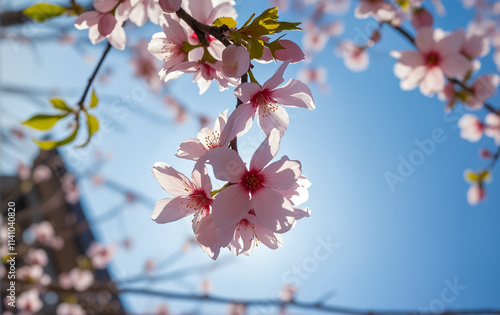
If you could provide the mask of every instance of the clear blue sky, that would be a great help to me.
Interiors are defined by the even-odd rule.
[[[460,112],[445,116],[442,102],[421,95],[419,91],[404,92],[399,89],[399,81],[393,73],[394,60],[388,55],[389,51],[411,48],[406,41],[388,28],[384,28],[382,41],[370,51],[370,67],[363,73],[354,73],[345,68],[341,59],[334,56],[332,41],[312,63],[327,68],[330,94],[322,94],[316,85],[311,86],[317,105],[315,112],[290,108],[290,126],[282,141],[279,157],[285,154],[302,162],[303,173],[311,179],[310,198],[306,204],[312,211],[311,217],[300,221],[294,229],[285,235],[285,246],[274,252],[260,245],[250,257],[232,257],[228,250],[214,264],[197,246],[165,271],[194,266],[192,275],[181,280],[143,283],[143,287],[198,293],[201,279],[211,279],[215,294],[238,298],[271,298],[284,285],[291,281],[300,281],[297,300],[314,301],[331,292],[328,303],[342,306],[379,309],[413,309],[439,307],[440,302],[447,308],[500,308],[499,272],[500,210],[499,183],[494,172],[487,203],[472,208],[466,201],[467,184],[462,177],[464,169],[485,166],[476,153],[480,147],[494,147],[490,137],[475,145],[460,139],[456,124]],[[162,104],[162,97],[153,95],[140,96],[145,91],[143,82],[132,78],[133,71],[129,65],[130,53],[113,50],[103,67],[113,71],[108,84],[95,83],[97,93],[104,96],[96,111],[97,117],[111,122],[111,131],[101,132],[102,141],[83,150],[70,147],[62,151],[70,159],[73,172],[82,173],[93,166],[93,150],[111,152],[113,156],[102,168],[103,176],[141,193],[155,201],[166,196],[151,174],[152,165],[161,160],[188,174],[192,171],[193,163],[173,157],[178,144],[198,133],[198,123],[192,119],[182,125],[175,124]],[[5,41],[0,42],[0,77],[2,84],[33,87],[59,92],[70,101],[76,102],[105,45],[90,48],[90,42],[77,49],[54,41],[38,42],[34,47]],[[167,225],[158,225],[149,219],[154,205],[133,204],[123,206],[123,213],[118,219],[95,226],[96,235],[105,243],[119,242],[127,235],[135,241],[132,251],[120,251],[113,263],[112,270],[117,277],[131,276],[143,270],[145,260],[149,258],[160,260],[177,251],[192,233],[190,218]],[[200,96],[190,77],[186,75],[170,84],[169,90],[193,112],[215,116],[221,111],[234,108],[235,100],[231,90],[220,93],[214,84],[206,94]],[[434,152],[392,191],[383,175],[387,172],[397,173],[401,155],[406,160],[418,147],[415,142],[431,138],[433,133],[442,133],[443,143],[436,143]],[[79,182],[88,217],[96,216],[124,202],[123,196],[81,178]],[[49,108],[17,95],[1,93],[1,109],[19,121]],[[463,26],[472,18],[472,11],[463,11],[458,1],[452,1],[446,17],[436,19],[437,25],[447,31]],[[263,138],[257,127],[240,140],[240,149],[248,158]],[[354,20],[352,10],[343,18],[347,29],[341,38],[353,39],[369,20]],[[136,312],[153,309],[157,299],[127,296],[129,308]],[[238,2],[239,21],[247,20],[252,8],[268,8],[267,1]],[[139,36],[149,37],[160,28],[150,25],[141,30],[127,29],[129,39]],[[273,65],[258,65],[258,81],[265,81],[277,68]],[[336,246],[326,258],[317,256],[321,240],[334,242]],[[482,59],[482,74],[497,72],[490,55]],[[191,303],[168,301],[174,311],[198,309]],[[443,300],[441,293],[456,280],[463,287]],[[294,77],[302,65],[292,65],[285,73],[285,80]],[[218,314],[224,306],[202,305],[207,314]],[[286,12],[281,18],[290,21],[303,19],[295,12]],[[1,116],[3,127],[14,122]],[[94,57],[93,63],[84,62],[87,53]],[[200,265],[217,268],[197,272]],[[72,19],[68,18],[55,24],[69,25]],[[74,30],[74,34],[86,38],[86,32]],[[296,32],[289,37],[300,41],[301,34]],[[44,27],[32,26],[40,34],[45,33]],[[500,104],[497,94],[491,100],[493,104]]]

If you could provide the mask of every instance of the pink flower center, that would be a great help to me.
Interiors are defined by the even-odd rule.
[[[192,209],[199,210],[208,210],[212,204],[212,199],[208,198],[204,190],[194,190],[188,197],[189,201],[187,207]]]
[[[440,55],[436,52],[429,52],[426,56],[426,64],[429,66],[436,66],[440,64],[441,59]]]
[[[247,241],[251,243],[254,239],[255,240],[258,242],[254,225],[250,221],[246,219],[242,219],[237,225],[237,231],[240,232],[240,238],[241,236],[241,232],[242,228],[244,230],[251,229],[251,238],[248,240],[242,239],[244,244]]]
[[[250,170],[252,171],[247,171],[243,176],[242,184],[243,184],[248,191],[252,193],[256,191],[262,187],[264,182],[264,180],[263,176],[256,171]]]
[[[212,135],[205,136],[204,140],[206,148],[209,150],[211,150],[217,147],[220,147],[220,134],[218,131],[214,130],[212,134]]]
[[[274,112],[278,110],[278,105],[274,98],[271,97],[270,93],[267,89],[257,93],[257,94],[254,98],[254,107],[259,107],[260,109],[260,115],[264,117],[270,116],[269,115],[273,112]]]
[[[165,40],[160,52],[164,55],[163,61],[167,61],[173,57],[183,54],[183,47],[175,43]]]

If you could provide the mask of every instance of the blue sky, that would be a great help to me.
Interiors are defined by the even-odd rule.
[[[317,110],[289,109],[290,125],[283,139],[278,157],[285,155],[301,161],[304,173],[311,180],[310,199],[306,204],[312,211],[311,217],[299,221],[296,227],[284,236],[286,246],[274,252],[260,245],[250,257],[234,257],[227,250],[215,264],[197,246],[164,271],[193,266],[193,274],[181,280],[143,283],[143,287],[198,293],[202,278],[213,281],[214,294],[238,298],[269,298],[290,281],[300,282],[297,300],[313,301],[330,294],[328,303],[341,306],[381,309],[457,308],[500,308],[499,269],[500,249],[496,245],[500,239],[500,211],[499,182],[494,180],[488,187],[488,202],[475,207],[468,206],[466,199],[468,185],[463,179],[463,171],[468,168],[476,169],[487,164],[478,158],[477,149],[494,145],[490,137],[474,145],[460,138],[456,123],[463,110],[444,115],[444,104],[436,98],[425,97],[418,91],[402,91],[392,69],[395,61],[388,55],[391,50],[410,49],[409,43],[388,28],[384,28],[381,42],[370,51],[370,67],[362,73],[354,73],[345,68],[341,59],[334,56],[332,42],[314,59],[312,65],[327,67],[330,92],[323,95],[316,85],[310,85],[317,105]],[[95,83],[97,93],[103,95],[95,114],[112,126],[87,148],[81,150],[71,147],[62,150],[74,172],[83,174],[94,166],[94,151],[112,152],[112,157],[101,169],[102,176],[140,193],[155,201],[166,196],[150,173],[153,163],[162,161],[189,175],[194,163],[173,157],[178,144],[198,133],[198,123],[192,119],[183,125],[175,124],[159,96],[151,95],[142,81],[133,78],[133,71],[129,65],[130,53],[113,50],[103,66],[113,70],[109,84]],[[83,197],[82,201],[89,217],[97,216],[116,206],[123,205],[123,213],[117,219],[95,226],[95,232],[104,243],[119,242],[126,236],[134,240],[133,250],[119,252],[111,267],[115,277],[127,277],[142,271],[146,258],[161,260],[176,252],[192,234],[190,219],[160,226],[149,219],[154,204],[125,204],[123,196],[108,189],[95,186],[83,175],[79,180]],[[70,102],[76,102],[104,47],[85,45],[85,52],[52,41],[38,42],[36,47],[1,41],[0,79],[3,84],[41,88],[50,91],[59,91]],[[221,93],[214,85],[202,96],[186,74],[167,87],[190,111],[215,117],[221,111],[234,108],[235,99],[231,89]],[[397,183],[392,190],[384,175],[388,172],[397,173],[401,157],[407,160],[420,147],[414,142],[432,138],[433,133],[440,134],[441,143],[435,142],[435,150],[401,183]],[[12,119],[0,117],[3,127],[50,108],[16,95],[2,93],[0,106]],[[472,11],[464,11],[457,0],[447,6],[448,14],[435,22],[446,31],[462,27],[472,18]],[[261,131],[255,126],[240,142],[240,150],[246,162],[263,138]],[[352,39],[371,21],[353,19],[352,8],[344,18],[346,30],[341,38]],[[131,311],[152,310],[158,299],[126,296]],[[239,22],[250,16],[252,8],[268,8],[267,1],[238,1]],[[139,36],[149,37],[160,28],[151,24],[140,30],[127,29],[128,39]],[[257,64],[259,81],[266,81],[278,66]],[[497,72],[490,55],[482,59],[481,74]],[[198,309],[192,303],[168,301],[174,311]],[[295,11],[281,14],[283,20],[291,21],[303,19]],[[285,73],[285,79],[293,78],[302,65],[291,65]],[[224,306],[202,305],[206,314],[217,314]],[[443,299],[442,292],[456,281],[461,286],[455,291],[449,289]],[[335,244],[326,250],[316,249],[326,242]],[[55,24],[68,25],[73,19],[65,18]],[[269,314],[269,309],[255,310],[254,314]],[[288,37],[300,41],[301,34],[297,32]],[[500,105],[500,98],[496,94],[490,101]],[[86,38],[86,32],[74,30],[74,34]],[[85,54],[93,56],[93,62],[84,62]],[[26,144],[25,157],[34,152]],[[42,35],[44,27],[33,26]],[[199,265],[209,266],[199,272]]]

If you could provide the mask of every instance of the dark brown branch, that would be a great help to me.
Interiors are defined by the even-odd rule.
[[[183,9],[182,8],[176,11],[177,16],[183,20],[193,29],[197,36],[201,44],[205,46],[209,46],[206,36],[207,34],[212,36],[218,40],[226,46],[230,45],[231,43],[227,38],[225,34],[223,34],[229,30],[229,28],[226,24],[220,27],[216,26],[212,26],[206,25],[196,20]]]
[[[77,103],[80,108],[82,108],[86,97],[94,80],[96,77],[99,70],[103,63],[111,48],[112,47],[110,43],[108,42],[104,51],[94,71],[88,81],[88,83],[78,103]]]

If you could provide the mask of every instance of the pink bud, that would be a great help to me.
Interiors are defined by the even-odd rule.
[[[230,45],[225,48],[222,54],[222,69],[225,75],[235,78],[239,78],[248,71],[250,64],[250,58],[249,53],[245,47],[241,46],[234,45]]]
[[[181,6],[181,0],[159,0],[159,4],[163,11],[167,12],[168,13],[173,13],[179,10]]]
[[[418,8],[417,10],[416,8],[410,18],[412,24],[416,30],[418,30],[423,27],[432,27],[433,23],[433,17],[431,13],[425,9],[423,8]]]
[[[489,149],[483,148],[479,150],[479,154],[480,158],[485,159],[491,159],[493,158],[493,154],[492,153]]]

